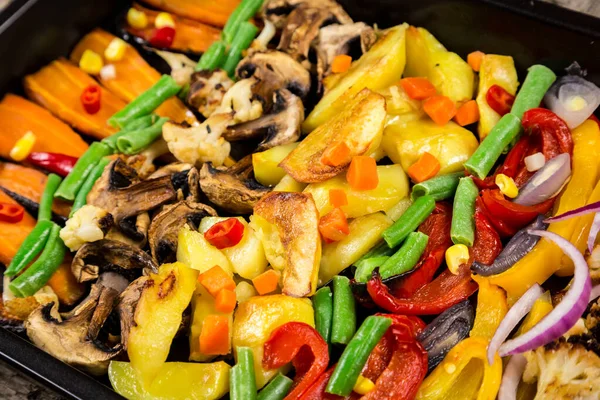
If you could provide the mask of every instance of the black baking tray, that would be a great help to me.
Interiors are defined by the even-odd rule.
[[[573,61],[577,60],[588,72],[588,78],[600,86],[600,19],[564,9],[550,4],[529,0],[343,0],[339,1],[354,19],[376,24],[382,28],[405,22],[427,28],[449,49],[463,56],[474,50],[513,56],[521,77],[528,66],[537,63],[547,65],[559,73]],[[129,6],[129,2],[114,0],[83,1],[79,0],[14,0],[0,16],[0,97],[9,92],[22,93],[21,78],[60,56],[66,56],[81,37],[96,26],[110,27],[116,16]],[[102,399],[121,398],[108,387],[106,379],[98,380],[72,368],[38,349],[22,337],[0,328],[0,358],[23,371],[60,394],[73,399]]]

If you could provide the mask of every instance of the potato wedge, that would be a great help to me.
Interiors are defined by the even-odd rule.
[[[406,51],[407,55],[405,77],[427,77],[440,93],[459,103],[473,99],[475,76],[471,67],[455,53],[447,51],[433,35],[423,28],[416,28],[411,26],[407,31],[406,38]]]
[[[263,185],[271,187],[277,185],[286,174],[286,173],[278,164],[292,151],[297,147],[299,143],[290,143],[292,144],[283,145],[274,147],[265,151],[252,154],[252,162],[254,175],[256,180]]]
[[[441,166],[439,174],[457,172],[463,169],[463,164],[473,153],[478,146],[478,141],[470,131],[452,122],[441,127],[428,119],[423,119],[402,124],[392,124],[387,126],[383,136],[382,145],[389,158],[396,164],[401,164],[405,171],[425,152],[429,152],[437,158]]]
[[[389,29],[375,44],[371,49],[358,60],[354,62],[349,70],[342,74],[336,75],[325,84],[327,90],[324,96],[306,119],[303,125],[303,130],[309,133],[347,108],[347,103],[364,88],[375,90],[383,89],[399,81],[404,70],[406,59],[406,42],[405,33],[408,25],[404,24]]]
[[[223,361],[207,364],[176,362],[169,362],[162,365],[157,377],[147,389],[143,387],[132,365],[126,362],[112,361],[109,366],[108,376],[112,386],[117,393],[130,400],[166,399],[173,400],[199,399],[210,400],[222,398],[229,390],[229,376],[230,366]]]
[[[280,181],[273,189],[273,191],[284,192],[302,192],[306,188],[307,184],[303,183],[297,181],[289,175],[286,174]]]
[[[131,367],[137,371],[142,387],[150,388],[153,381],[158,375],[168,356],[172,340],[180,326],[183,312],[189,304],[196,286],[198,272],[179,262],[169,264],[165,264],[160,267],[158,274],[151,274],[138,303],[134,317],[135,325],[130,329],[127,352],[131,363]]]
[[[381,136],[387,116],[384,97],[367,89],[362,89],[347,106],[344,110],[312,132],[278,165],[297,181],[308,183],[324,181],[340,173],[350,164],[352,157],[364,154],[379,147],[381,140]],[[325,165],[321,159],[323,154],[329,147],[340,142],[344,143],[351,149],[345,163],[335,166]]]
[[[268,264],[263,245],[253,229],[251,228],[243,217],[236,217],[244,226],[244,231],[242,239],[237,245],[219,250],[227,257],[232,268],[233,272],[246,279],[252,279],[264,272]],[[229,219],[226,217],[204,217],[200,224],[199,231],[202,233],[206,232],[210,227],[216,223]]]
[[[323,251],[319,273],[319,286],[324,285],[336,275],[357,261],[363,255],[376,245],[381,239],[381,235],[385,229],[392,225],[393,221],[383,213],[380,212],[359,217],[353,220],[349,223],[350,234],[340,241],[323,245]]]
[[[479,74],[479,87],[476,99],[480,115],[478,130],[480,141],[484,139],[502,117],[487,104],[486,95],[490,87],[494,85],[499,85],[513,95],[515,95],[519,84],[514,62],[512,57],[492,54],[487,54],[483,56]]]
[[[329,200],[329,191],[332,189],[342,189],[346,194],[348,204],[341,207],[346,214],[348,218],[354,218],[380,211],[386,211],[408,195],[409,191],[409,186],[408,179],[401,165],[389,165],[387,166],[378,166],[377,169],[379,179],[379,183],[376,189],[364,191],[359,191],[352,189],[348,183],[344,174],[339,175],[324,182],[309,184],[304,191],[312,196],[321,217],[326,214],[333,208]]]
[[[313,295],[316,289],[321,252],[321,238],[318,230],[319,214],[311,195],[302,193],[271,192],[262,198],[255,206],[250,225],[255,231],[263,244],[267,259],[273,268],[282,271],[282,292],[288,296],[301,297]]]
[[[233,331],[233,348],[240,346],[250,347],[254,354],[254,359],[257,388],[263,387],[271,378],[277,374],[278,370],[264,370],[262,366],[263,350],[264,343],[268,340],[272,332],[283,324],[293,321],[302,322],[314,327],[314,312],[311,302],[307,299],[299,299],[279,294],[253,297],[239,305],[234,314]]]
[[[409,115],[414,115],[416,120],[425,114],[422,108],[422,102],[409,98],[400,84],[394,84],[384,89],[378,90],[377,93],[381,94],[386,99],[386,108],[388,115],[392,116]]]
[[[232,267],[228,259],[223,252],[213,246],[205,239],[203,234],[199,232],[191,230],[187,224],[180,231],[178,236],[177,259],[180,262],[202,273],[216,265],[218,265],[229,274],[232,275]]]

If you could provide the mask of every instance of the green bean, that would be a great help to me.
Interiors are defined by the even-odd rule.
[[[99,160],[108,155],[112,154],[111,148],[102,142],[93,142],[85,153],[79,158],[71,172],[63,181],[53,196],[66,200],[73,201],[77,193]]]
[[[333,300],[331,290],[328,286],[326,286],[316,291],[315,295],[312,297],[312,301],[315,314],[315,326],[318,331],[326,342],[330,344],[333,315]]]
[[[432,213],[435,207],[435,200],[433,196],[429,195],[424,195],[415,200],[414,202],[398,220],[390,227],[385,230],[382,235],[384,239],[390,248],[396,247],[398,245],[408,236],[408,234],[416,230],[421,223]]]
[[[52,222],[52,227],[46,244],[43,251],[39,257],[24,273],[20,275],[9,284],[10,290],[18,297],[26,297],[31,296],[43,287],[54,273],[60,266],[66,253],[66,248],[62,240],[59,236],[61,228]]]
[[[230,46],[229,51],[223,65],[223,68],[231,78],[235,75],[235,70],[242,57],[242,52],[248,48],[259,30],[254,25],[248,22],[243,22],[240,26],[238,31]]]
[[[5,272],[4,275],[9,276],[13,276],[17,274],[31,262],[43,249],[46,244],[54,223],[48,220],[40,220],[22,243]]]
[[[162,135],[162,126],[170,119],[163,117],[158,120],[155,124],[147,128],[129,132],[117,139],[117,147],[120,153],[129,155],[136,154],[142,151],[150,145]]]
[[[258,395],[257,400],[283,400],[287,394],[290,390],[293,384],[293,380],[280,373],[279,372],[273,380],[263,389],[261,391]]]
[[[211,71],[215,69],[220,67],[223,63],[225,59],[226,49],[226,44],[221,41],[214,41],[211,45],[203,54],[195,67],[195,71],[207,70]]]
[[[246,22],[255,15],[262,5],[263,0],[243,0],[230,15],[223,29],[222,34],[223,39],[229,44],[233,44],[243,23]]]
[[[165,101],[179,92],[181,88],[170,75],[163,75],[154,85],[136,98],[121,110],[114,114],[108,121],[111,126],[118,128],[122,128],[137,118],[150,114]]]
[[[327,384],[325,392],[341,396],[348,396],[351,392],[370,354],[392,323],[391,319],[379,316],[369,316],[364,321],[344,351],[337,364],[332,375]],[[402,377],[397,377],[397,379],[402,379]]]
[[[116,152],[117,148],[117,141],[119,138],[132,131],[144,129],[149,127],[153,125],[159,118],[155,113],[150,115],[145,115],[136,119],[132,121],[127,125],[120,131],[102,140],[102,144],[103,143],[109,146],[112,150]]]
[[[427,245],[429,237],[425,234],[421,232],[411,232],[407,237],[401,248],[384,263],[380,268],[380,274],[383,280],[392,276],[399,275],[408,271],[415,267],[424,251]]]
[[[54,196],[62,181],[61,177],[52,173],[48,175],[48,176],[43,194],[42,194],[39,206],[38,215],[38,221],[51,220],[52,216],[52,207]]]
[[[78,192],[74,201],[69,217],[71,218],[75,213],[78,210],[82,207],[87,203],[87,196],[93,187],[96,182],[101,176],[104,171],[105,167],[110,163],[110,159],[104,158],[99,161],[86,179],[84,183]]]
[[[520,119],[511,113],[503,116],[463,166],[472,174],[481,179],[485,178],[505,149],[519,133],[521,129],[521,123]]]
[[[365,283],[370,279],[375,268],[380,267],[391,257],[387,256],[381,256],[367,259],[356,263],[355,279],[357,282],[361,282]],[[393,249],[389,249],[386,243],[386,247],[393,252]]]
[[[350,341],[356,330],[356,314],[354,297],[350,286],[350,282],[348,278],[343,276],[335,276],[333,279],[333,315],[331,333],[331,343],[338,344],[346,344]]]
[[[475,233],[475,224],[474,220],[475,208],[475,202],[479,192],[472,178],[471,177],[461,178],[458,186],[454,200],[451,227],[451,238],[454,244],[463,244],[470,247],[473,245]]]
[[[253,351],[247,347],[237,347],[237,363],[230,371],[230,400],[253,400],[257,398],[257,391],[255,377]]]
[[[527,76],[516,97],[513,105],[511,109],[511,113],[518,118],[522,119],[525,112],[533,108],[539,107],[540,104],[545,94],[557,78],[553,71],[542,65],[533,65],[528,70]]]
[[[438,176],[414,185],[412,189],[411,197],[413,201],[425,195],[430,195],[437,201],[445,200],[454,196],[460,178],[464,176],[464,171]]]

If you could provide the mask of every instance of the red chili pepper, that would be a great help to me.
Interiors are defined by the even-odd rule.
[[[166,26],[155,30],[149,40],[149,42],[153,47],[162,48],[169,48],[172,46],[175,36],[176,30],[172,27]]]
[[[23,219],[24,215],[24,208],[18,204],[6,203],[0,203],[0,221],[5,222],[11,223],[15,223],[19,222]]]
[[[502,249],[502,243],[498,234],[491,224],[489,220],[481,210],[477,209],[474,216],[475,222],[475,240],[473,246],[470,250],[471,258],[469,262],[469,267],[475,260],[485,265],[491,265],[496,258],[500,253]]]
[[[219,249],[231,247],[237,245],[242,240],[244,232],[244,225],[236,218],[230,218],[226,220],[215,224],[205,232],[204,237],[208,242]]]
[[[301,398],[326,370],[329,363],[328,345],[317,331],[309,325],[301,322],[288,322],[275,330],[264,345],[263,365],[264,369],[272,369],[279,368],[291,362],[295,369],[295,375],[293,388],[285,398],[289,400]]]
[[[80,98],[82,105],[87,113],[92,115],[97,113],[100,109],[101,101],[101,88],[97,85],[90,85],[83,91]]]
[[[79,158],[57,153],[39,152],[34,152],[29,154],[27,161],[31,164],[57,174],[65,178],[71,171]]]
[[[498,85],[492,85],[488,90],[486,94],[486,100],[489,106],[496,112],[502,116],[509,113],[515,100],[515,96],[506,91],[505,89]]]

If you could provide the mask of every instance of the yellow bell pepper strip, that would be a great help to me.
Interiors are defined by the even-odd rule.
[[[416,400],[424,400],[451,399],[458,400],[458,393],[463,391],[457,384],[461,375],[472,370],[466,367],[474,360],[479,360],[483,365],[483,378],[476,397],[479,400],[491,400],[495,399],[500,386],[502,375],[502,363],[500,357],[496,354],[493,365],[489,365],[486,360],[486,351],[489,340],[479,337],[472,337],[464,340],[454,347],[447,355],[444,359],[424,381],[419,390],[416,396]]]
[[[471,337],[482,337],[490,341],[500,323],[508,311],[508,307],[505,291],[495,285],[489,283],[489,281],[477,275],[472,275],[472,277],[479,285],[475,322],[470,334]]]
[[[594,121],[587,121],[572,132],[574,146],[572,162],[572,176],[561,196],[556,202],[554,216],[584,206],[598,180],[598,171],[600,160],[597,156],[597,150],[600,145],[600,129]],[[508,303],[512,304],[530,287],[535,283],[543,283],[562,266],[556,261],[562,258],[562,252],[560,248],[546,240],[541,240],[530,253],[517,262],[513,267],[503,273],[489,277],[490,283],[497,285],[506,290]],[[550,224],[548,231],[555,233],[566,238],[571,238],[580,217]]]
[[[517,332],[513,337],[517,337],[528,331],[546,316],[553,308],[551,296],[549,291],[547,291],[536,300],[532,308],[519,328]]]

